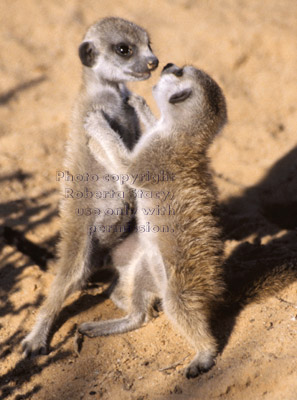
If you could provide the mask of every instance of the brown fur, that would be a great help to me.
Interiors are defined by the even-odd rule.
[[[148,224],[161,228],[158,233],[144,233],[138,228],[140,240],[153,282],[147,287],[147,269],[139,262],[135,267],[130,284],[133,288],[132,295],[133,306],[130,315],[123,319],[81,325],[79,331],[90,336],[122,332],[140,326],[142,320],[141,313],[146,311],[148,304],[144,300],[149,293],[153,293],[162,299],[164,312],[188,339],[198,352],[186,370],[187,377],[194,377],[212,367],[217,351],[217,344],[210,328],[210,321],[215,304],[222,299],[224,288],[222,273],[223,245],[215,216],[216,194],[210,173],[207,152],[210,143],[226,121],[226,107],[224,97],[218,85],[204,72],[188,66],[182,70],[170,64],[165,69],[156,89],[156,96],[161,112],[161,119],[145,134],[132,152],[128,153],[120,143],[115,135],[104,135],[96,130],[96,122],[101,119],[100,113],[90,113],[86,123],[86,128],[91,137],[90,146],[95,154],[102,156],[101,144],[119,172],[124,171],[130,175],[159,174],[163,171],[174,176],[174,180],[163,181],[156,184],[151,180],[133,183],[133,187],[151,192],[170,192],[170,198],[163,202],[155,198],[137,200],[138,210],[137,214],[138,224],[143,225]],[[148,110],[142,99],[135,97],[131,100],[144,124],[148,125],[147,116]],[[172,215],[144,215],[143,209],[158,209],[158,206],[172,209]],[[161,230],[165,226],[165,233]]]

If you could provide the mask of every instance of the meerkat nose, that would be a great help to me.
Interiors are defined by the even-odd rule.
[[[161,73],[161,75],[166,74],[173,74],[178,77],[182,77],[183,75],[183,69],[179,67],[172,63],[168,63],[163,69]]]
[[[164,67],[162,71],[162,72],[171,67],[175,64],[172,63],[167,63]]]
[[[159,62],[157,58],[155,57],[153,57],[148,59],[147,64],[148,69],[152,71],[153,70],[155,70],[158,66]]]

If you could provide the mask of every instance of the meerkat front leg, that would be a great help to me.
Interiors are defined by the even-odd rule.
[[[85,120],[84,127],[87,133],[90,137],[89,142],[89,148],[97,160],[102,162],[102,157],[109,160],[109,163],[112,167],[116,168],[118,173],[126,173],[126,170],[129,163],[129,150],[124,145],[118,135],[110,126],[103,116],[102,110],[98,110],[89,111]]]

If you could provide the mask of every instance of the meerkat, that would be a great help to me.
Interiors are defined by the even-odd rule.
[[[128,315],[119,319],[80,324],[79,333],[92,337],[125,332],[140,327],[147,318],[150,307],[157,297],[161,299],[164,312],[174,324],[196,349],[196,355],[187,367],[185,372],[187,377],[191,378],[209,370],[214,364],[218,349],[217,341],[213,335],[210,324],[213,312],[218,302],[222,300],[224,289],[222,260],[223,254],[223,244],[214,211],[216,207],[216,192],[210,171],[207,150],[214,137],[223,127],[227,119],[227,112],[225,98],[219,86],[204,72],[192,66],[180,68],[173,64],[167,64],[163,70],[159,81],[152,91],[160,111],[160,119],[156,120],[143,99],[137,96],[132,96],[130,102],[135,108],[144,126],[148,128],[132,151],[126,150],[116,134],[105,121],[101,111],[89,112],[85,122],[85,127],[90,137],[89,145],[98,158],[107,157],[115,170],[141,177],[150,172],[151,176],[165,170],[171,178],[156,182],[146,179],[135,180],[133,187],[152,194],[137,198],[137,221],[136,230],[140,244],[129,263],[123,271],[118,289],[120,298],[128,310]],[[162,203],[157,193],[164,192],[171,194]],[[114,255],[115,263],[121,260],[116,248]],[[104,124],[106,131],[97,129],[98,124]],[[149,224],[150,233],[142,229]]]
[[[65,172],[57,173],[57,180],[62,181],[62,192],[63,198],[60,206],[61,224],[61,240],[58,246],[58,270],[47,298],[38,316],[34,328],[22,342],[23,354],[25,358],[47,353],[47,342],[51,327],[65,300],[70,294],[84,285],[91,272],[91,254],[95,247],[100,256],[96,263],[102,264],[105,255],[117,244],[125,240],[129,230],[124,232],[119,229],[115,232],[108,228],[119,225],[133,224],[133,209],[135,201],[129,188],[112,179],[103,179],[108,171],[108,167],[103,160],[94,157],[88,145],[89,138],[85,133],[83,123],[87,113],[96,110],[101,112],[104,120],[116,133],[123,146],[132,149],[140,135],[139,121],[134,109],[127,101],[130,93],[125,85],[127,81],[147,80],[158,65],[158,59],[152,52],[149,35],[144,29],[129,21],[120,18],[108,17],[97,22],[89,28],[79,48],[79,56],[83,66],[83,83],[76,103],[74,107],[71,133],[68,141],[65,165]],[[126,210],[113,215],[103,212],[107,208],[114,210]],[[79,215],[80,208],[89,210],[83,216]],[[95,232],[88,227],[98,226],[102,227]],[[98,124],[97,129],[102,129]]]

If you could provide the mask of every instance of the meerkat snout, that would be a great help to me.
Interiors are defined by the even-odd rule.
[[[150,71],[152,71],[156,69],[158,67],[159,61],[155,56],[152,57],[147,60],[147,66]]]
[[[176,104],[185,102],[189,98],[190,98],[193,91],[194,86],[188,70],[186,74],[184,74],[185,68],[181,68],[172,63],[168,63],[163,69],[161,73],[161,77],[158,83],[153,88],[153,94],[157,103],[158,103],[161,112],[167,110],[169,104],[177,105]]]
[[[167,63],[163,68],[162,72],[167,69],[174,65],[173,63]]]
[[[163,69],[161,73],[162,74],[171,73],[178,77],[181,77],[183,74],[183,68],[180,68],[176,66],[176,65],[172,63],[168,63]]]

